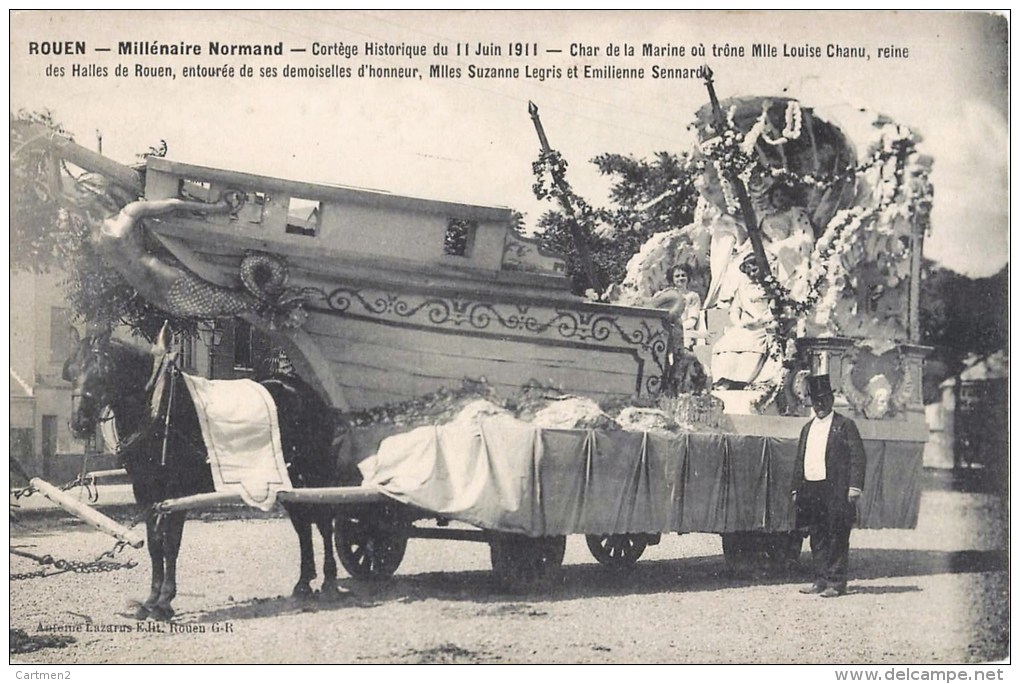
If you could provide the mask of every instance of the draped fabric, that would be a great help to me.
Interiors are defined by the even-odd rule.
[[[195,406],[208,456],[216,491],[236,493],[248,505],[267,511],[274,507],[277,492],[291,489],[291,482],[285,465],[276,407],[272,397],[262,385],[249,380],[209,380],[199,377],[182,374]]]
[[[879,528],[885,527],[912,528],[917,524],[923,472],[923,458],[914,456],[917,450],[923,451],[923,447],[910,442],[865,442],[868,459],[865,486],[859,505],[859,515],[867,522],[864,526]]]
[[[678,435],[617,431],[545,429],[490,420],[469,425],[428,426],[382,439],[377,454],[360,464],[366,483],[377,487],[392,498],[436,514],[492,530],[523,533],[534,536],[586,533],[786,531],[794,528],[794,516],[790,494],[797,440],[741,435],[682,433]],[[863,527],[911,528],[917,524],[923,444],[901,442],[866,442],[868,471],[859,524]]]

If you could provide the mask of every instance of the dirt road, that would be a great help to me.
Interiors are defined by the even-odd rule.
[[[925,491],[918,530],[856,530],[852,538],[850,594],[833,600],[798,594],[803,576],[736,576],[726,569],[717,535],[667,535],[627,574],[607,572],[593,560],[580,536],[569,537],[563,572],[554,587],[538,593],[511,596],[496,589],[490,579],[488,546],[469,542],[412,540],[397,576],[382,584],[340,579],[350,593],[338,603],[300,603],[287,597],[297,575],[297,540],[285,519],[193,521],[186,528],[174,625],[132,620],[130,601],[142,598],[149,582],[145,551],[126,553],[140,564],[134,569],[102,574],[71,574],[11,582],[11,628],[24,630],[30,639],[49,637],[73,643],[10,656],[22,663],[431,663],[973,663],[1009,657],[1008,543],[1002,498],[986,494]],[[108,537],[74,524],[39,519],[12,525],[12,544],[32,544],[34,552],[90,559],[110,546]],[[11,557],[11,573],[37,568],[28,561]]]

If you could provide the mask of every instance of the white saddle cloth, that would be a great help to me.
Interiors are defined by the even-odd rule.
[[[211,468],[216,491],[237,494],[248,504],[266,512],[274,506],[278,491],[292,489],[285,464],[275,403],[271,395],[262,385],[250,380],[209,380],[199,377],[183,375],[196,409]]]

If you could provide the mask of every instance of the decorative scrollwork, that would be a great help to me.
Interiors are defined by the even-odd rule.
[[[809,370],[802,368],[795,368],[788,371],[784,378],[784,387],[786,400],[785,415],[799,415],[800,411],[808,405],[807,379],[810,374]]]
[[[269,301],[276,298],[283,292],[288,280],[288,271],[282,260],[268,254],[255,252],[250,252],[242,259],[239,269],[240,280],[248,291],[262,301]]]
[[[478,331],[496,328],[507,331],[522,331],[537,335],[541,335],[551,331],[562,339],[583,342],[605,342],[616,336],[625,344],[652,354],[657,363],[662,363],[658,356],[665,353],[665,331],[652,329],[646,321],[639,321],[633,329],[623,327],[618,317],[597,311],[582,311],[567,309],[557,309],[550,315],[543,309],[523,304],[509,304],[503,305],[467,299],[435,297],[425,297],[418,301],[412,296],[406,297],[393,293],[370,293],[348,288],[337,288],[322,298],[331,310],[342,313],[355,313],[411,319],[422,316],[433,326],[467,326]]]
[[[893,388],[891,401],[891,405],[896,412],[901,412],[905,410],[914,398],[916,387],[914,371],[914,365],[917,361],[908,358],[901,352],[898,358],[897,368],[901,371],[899,383]]]
[[[306,288],[287,288],[289,274],[285,262],[275,255],[259,252],[248,252],[239,265],[239,277],[244,286],[257,300],[256,312],[269,320],[272,327],[294,328],[302,326],[307,316],[303,309],[303,305],[310,295],[317,292]]]
[[[890,367],[872,369],[863,390],[854,382],[853,374],[860,364],[860,351],[854,347],[844,356],[841,382],[844,394],[850,404],[857,413],[871,419],[885,419],[904,412],[915,397],[916,384],[910,358],[906,358],[902,351],[896,352],[895,363]]]
[[[614,322],[605,316],[601,316],[592,321],[591,326],[591,332],[592,338],[598,341],[603,341],[608,339],[612,333]]]
[[[551,323],[555,322],[557,332],[561,337],[568,338],[572,338],[577,337],[581,328],[581,322],[576,318],[558,311],[556,316]]]
[[[859,352],[858,347],[850,347],[842,358],[842,372],[839,384],[840,391],[849,404],[857,414],[863,415],[868,399],[867,395],[858,389],[853,380],[853,372],[858,362]]]
[[[343,313],[350,309],[352,302],[352,293],[341,289],[337,289],[330,293],[326,298],[326,303],[332,310]]]
[[[494,318],[499,318],[505,327],[512,328],[513,326],[508,320],[502,319],[492,307],[487,305],[474,305],[469,308],[467,316],[471,326],[478,329],[483,329],[488,327]]]
[[[406,301],[399,300],[395,295],[391,295],[386,301],[387,308],[392,309],[397,314],[403,316],[412,315],[414,312]]]

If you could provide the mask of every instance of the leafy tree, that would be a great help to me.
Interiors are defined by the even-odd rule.
[[[176,331],[193,331],[197,322],[171,317],[147,303],[120,274],[103,261],[92,245],[91,236],[103,218],[119,210],[126,200],[124,193],[109,192],[110,184],[93,174],[75,168],[57,157],[30,125],[43,126],[69,139],[74,139],[49,111],[33,112],[20,111],[10,116],[10,170],[11,204],[10,241],[12,270],[60,274],[69,305],[78,320],[95,325],[126,326],[152,340],[167,319]],[[139,157],[166,154],[164,142]],[[159,245],[151,244],[150,249],[159,250]]]
[[[1008,298],[1009,272],[1008,265],[991,277],[973,279],[944,268],[929,260],[925,260],[922,270],[920,310],[921,343],[934,347],[934,351],[926,364],[925,401],[937,400],[938,383],[961,372],[964,368],[964,360],[971,355],[984,356],[1005,348],[1009,340],[1009,321]]]
[[[627,262],[653,234],[691,223],[698,194],[685,171],[685,158],[666,152],[659,152],[650,160],[609,153],[598,156],[592,160],[601,174],[613,178],[610,197],[616,206],[612,209],[592,208],[575,196],[570,198],[587,237],[595,269],[602,283],[621,282],[625,276]],[[539,239],[549,248],[565,254],[573,292],[583,294],[591,285],[579,260],[579,254],[571,235],[569,220],[561,210],[551,210],[540,217],[537,225]],[[544,172],[540,165],[536,165],[536,175]]]
[[[686,158],[663,151],[655,154],[651,161],[618,154],[608,153],[597,156],[592,161],[603,175],[611,176],[615,179],[609,195],[620,208],[617,214],[617,224],[632,225],[635,220],[640,220],[649,235],[685,224],[691,220],[697,200],[697,193],[686,171]]]
[[[11,115],[10,142],[10,259],[11,269],[44,272],[66,262],[69,249],[73,249],[74,237],[65,234],[61,223],[58,196],[64,168],[44,147],[33,144],[34,140],[23,135],[18,127],[19,122],[40,124],[70,138],[70,134],[54,120],[51,111],[37,112],[21,112]]]

